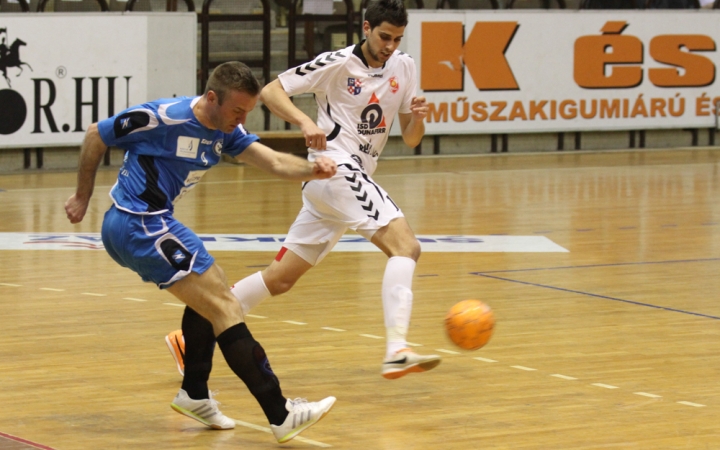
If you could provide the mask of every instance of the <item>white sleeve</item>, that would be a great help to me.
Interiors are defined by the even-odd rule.
[[[278,77],[285,91],[290,97],[305,93],[321,94],[325,91],[326,87],[330,85],[329,81],[332,77],[335,71],[329,68],[336,67],[348,58],[339,52],[328,52],[320,55],[314,60],[290,69],[280,74]]]
[[[398,112],[402,114],[407,114],[411,113],[412,99],[417,96],[418,84],[417,80],[418,78],[415,64],[413,59],[407,56],[408,62],[406,65],[406,82],[407,88],[404,92],[403,100]]]

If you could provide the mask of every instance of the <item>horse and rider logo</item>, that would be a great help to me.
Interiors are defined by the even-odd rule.
[[[20,72],[15,76],[20,76],[23,70],[22,66],[24,65],[33,70],[29,64],[21,60],[19,54],[19,50],[20,46],[24,46],[28,44],[17,37],[11,45],[7,45],[8,38],[7,27],[4,28],[0,28],[0,36],[3,36],[0,40],[0,69],[9,87],[11,87],[11,83],[7,69],[9,68],[16,67],[20,69]]]

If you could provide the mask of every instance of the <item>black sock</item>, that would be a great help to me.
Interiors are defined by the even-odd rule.
[[[191,399],[200,400],[209,398],[208,389],[208,381],[212,367],[212,362],[215,344],[214,330],[210,322],[189,307],[186,306],[182,321],[182,329],[185,342],[184,369],[184,375],[182,387]]]
[[[240,323],[229,328],[217,336],[217,342],[228,364],[233,371],[247,386],[250,391],[258,401],[270,423],[274,425],[281,425],[289,413],[285,407],[286,401],[281,391],[279,381],[273,372],[263,348],[252,336],[245,323]]]

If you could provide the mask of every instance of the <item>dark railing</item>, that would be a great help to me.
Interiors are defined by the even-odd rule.
[[[106,0],[96,0],[101,11],[109,11],[110,9]],[[42,0],[38,3],[37,12],[44,12],[47,4],[49,0]]]
[[[210,70],[225,61],[215,61],[211,62],[209,58],[209,32],[210,22],[262,22],[263,26],[262,60],[245,60],[244,63],[251,67],[261,67],[265,84],[270,81],[270,73],[271,55],[270,51],[271,9],[269,2],[271,0],[261,0],[263,8],[263,14],[210,14],[209,11],[213,0],[204,0],[201,14],[198,17],[198,21],[201,25],[201,54],[200,85],[204,87],[208,79]],[[269,129],[270,119],[269,111],[265,110],[265,129]]]
[[[288,46],[288,68],[294,67],[315,57],[314,48],[306,48],[308,54],[308,59],[296,59],[296,53],[297,45],[296,40],[297,22],[302,21],[306,23],[321,22],[332,22],[345,21],[345,27],[347,45],[352,45],[354,34],[355,13],[352,0],[344,0],[346,10],[346,14],[297,14],[297,5],[300,0],[291,0],[288,15],[288,33],[289,37]],[[314,36],[311,27],[306,27],[305,30],[306,35]],[[314,46],[314,40],[311,39],[307,41],[306,47],[311,41]]]
[[[178,0],[166,0],[166,11],[170,12],[171,11],[176,11],[178,10],[177,3],[178,5]],[[189,11],[193,12],[196,11],[195,5],[193,1],[194,0],[184,0]]]
[[[167,0],[166,11],[177,11],[177,0]],[[195,12],[195,5],[193,0],[184,0],[186,5],[189,12]],[[137,0],[129,0],[126,5],[125,11],[133,11]]]
[[[540,7],[543,9],[551,9],[551,0],[540,0]],[[557,0],[559,10],[560,9],[566,9],[567,7],[565,0]],[[506,5],[506,9],[513,9],[515,0],[509,0]],[[496,5],[497,5],[497,0],[491,0],[492,6],[493,4],[493,9],[498,9]]]
[[[437,5],[437,9],[445,9],[446,6],[452,9],[449,0],[438,0]],[[490,0],[491,8],[494,9],[500,9],[499,4],[496,0]],[[512,8],[512,4],[515,0],[510,0],[509,5],[508,3],[507,9]],[[417,8],[422,9],[421,5]],[[418,1],[421,3],[421,0]]]
[[[28,3],[27,0],[19,0],[19,5],[22,12],[30,12],[30,8]]]

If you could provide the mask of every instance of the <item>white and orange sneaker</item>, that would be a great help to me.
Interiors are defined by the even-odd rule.
[[[182,377],[184,374],[184,363],[185,343],[182,330],[175,330],[166,336],[165,340],[170,352],[174,359],[178,370]]]
[[[396,352],[391,358],[385,359],[382,365],[382,376],[387,379],[396,379],[404,376],[410,373],[427,371],[432,369],[441,363],[441,357],[437,355],[418,355],[408,348],[404,348]]]

